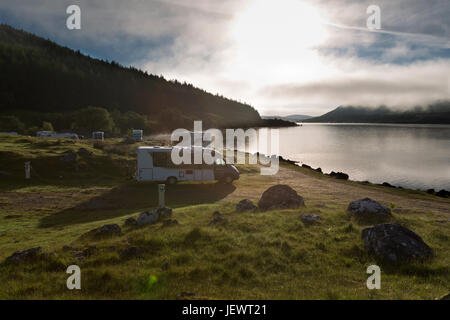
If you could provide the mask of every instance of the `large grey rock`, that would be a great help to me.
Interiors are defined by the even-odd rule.
[[[283,209],[294,209],[299,207],[304,206],[304,201],[302,197],[297,194],[297,192],[287,185],[276,185],[269,188],[263,193],[261,198],[258,203],[258,207],[262,210]]]
[[[332,171],[329,175],[334,178],[337,179],[344,180],[348,180],[349,178],[348,174],[341,172],[336,172]]]
[[[101,227],[92,230],[84,234],[83,237],[98,238],[110,237],[120,235],[121,233],[121,228],[116,224],[108,224]]]
[[[124,227],[130,227],[137,226],[138,224],[136,219],[131,217],[127,219],[126,219],[124,223]]]
[[[11,256],[7,257],[5,261],[7,263],[19,263],[30,262],[38,258],[42,251],[42,247],[37,247],[29,249],[22,251],[18,251],[14,252]]]
[[[441,190],[434,195],[445,198],[450,198],[450,192],[444,189]]]
[[[316,222],[322,219],[321,218],[321,217],[317,215],[313,214],[304,214],[300,217],[302,221],[302,222],[306,224],[311,224]]]
[[[137,225],[141,226],[143,225],[152,224],[157,222],[160,220],[167,219],[171,217],[172,215],[172,209],[167,207],[161,207],[154,210],[141,213],[138,218],[137,221]]]
[[[363,239],[365,249],[374,254],[383,260],[389,261],[395,263],[403,262],[413,260],[422,260],[431,257],[433,253],[432,249],[415,233],[407,228],[395,223],[391,224],[388,223],[384,224],[380,224],[373,227],[367,228],[362,231],[362,241]]]
[[[158,214],[160,219],[167,219],[172,217],[172,209],[168,207],[160,207],[156,209],[155,209]]]
[[[363,198],[365,199],[358,200],[350,203],[347,209],[348,213],[358,218],[382,218],[387,217],[391,215],[391,211],[388,207],[384,206],[377,202],[369,198]]]
[[[223,217],[223,216],[219,211],[215,211],[213,214],[213,220],[209,222],[209,224],[207,225],[211,226],[224,223],[227,223],[227,219]]]
[[[144,225],[156,223],[159,219],[159,214],[158,212],[154,210],[155,211],[150,211],[144,212],[140,214],[137,220],[137,225],[141,226]]]
[[[253,202],[247,199],[243,199],[245,200],[241,200],[236,206],[236,211],[239,212],[246,212],[248,211],[253,212],[258,209],[257,208],[253,203]]]

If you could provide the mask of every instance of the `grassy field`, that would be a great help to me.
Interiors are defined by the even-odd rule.
[[[450,201],[418,191],[394,189],[375,185],[333,179],[310,170],[283,163],[277,176],[261,176],[257,166],[240,166],[241,178],[231,186],[214,183],[183,183],[166,187],[166,204],[174,209],[173,216],[180,224],[166,227],[159,223],[139,228],[123,228],[124,221],[157,206],[157,185],[153,183],[138,183],[128,177],[135,163],[134,149],[137,145],[127,145],[116,139],[101,143],[0,136],[0,263],[15,251],[41,246],[46,253],[55,253],[44,260],[21,265],[0,264],[0,299],[175,299],[179,293],[188,291],[196,294],[195,298],[222,299],[434,299],[450,291]],[[346,212],[347,203],[367,196],[393,208],[393,219],[418,233],[436,254],[431,261],[397,266],[383,264],[365,252],[361,240],[361,230],[367,226],[352,219]],[[246,197],[256,203],[267,188],[277,183],[290,184],[305,200],[306,208],[252,213],[236,213],[235,204]],[[111,223],[120,224],[123,235],[103,240],[79,239],[82,234],[94,228]],[[66,287],[66,267],[73,264],[79,265],[82,272],[82,289],[70,291]],[[366,286],[366,267],[379,263],[382,273],[381,290],[368,290]],[[68,150],[78,151],[82,147],[92,151],[92,155],[82,155],[74,162],[63,162],[58,158]],[[302,213],[319,214],[323,219],[317,224],[308,227],[299,220]],[[119,255],[123,249],[132,246],[143,248],[141,257],[126,259]],[[226,223],[209,226],[214,211],[219,211],[227,219]],[[24,161],[32,161],[32,180],[24,180]],[[83,250],[96,245],[82,261],[72,252]],[[64,245],[73,246],[72,250],[63,250]]]

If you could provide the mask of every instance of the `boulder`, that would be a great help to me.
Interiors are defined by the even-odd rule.
[[[396,187],[392,185],[387,182],[384,182],[380,185],[387,187],[394,188]]]
[[[219,211],[215,211],[213,214],[213,220],[207,225],[211,226],[227,222],[227,218],[226,220]]]
[[[121,234],[121,228],[116,224],[108,224],[101,227],[92,230],[84,234],[83,237],[96,238],[102,238],[116,236]]]
[[[135,218],[129,217],[131,218],[126,219],[124,223],[124,227],[133,227],[138,225],[137,220]]]
[[[171,217],[172,217],[172,209],[168,207],[160,207],[156,209],[155,209],[158,214],[160,219],[167,219]]]
[[[7,257],[5,261],[7,263],[18,263],[31,262],[37,259],[40,255],[42,251],[42,247],[36,247],[34,248],[29,249],[22,251],[18,251],[14,252],[11,256]]]
[[[313,214],[302,214],[300,218],[304,224],[311,224],[317,222],[319,220],[321,220],[321,217],[317,215]]]
[[[281,156],[280,155],[279,160],[280,162],[284,162],[289,164],[296,165],[296,162],[292,160],[286,159],[288,158],[284,158]]]
[[[276,185],[269,188],[263,193],[261,198],[258,203],[258,207],[262,210],[283,209],[294,209],[299,207],[304,206],[304,201],[302,197],[297,194],[297,192],[287,185]]]
[[[306,164],[302,164],[301,168],[302,167],[303,168],[312,169],[312,167]]]
[[[80,262],[83,262],[86,258],[84,251],[80,250],[76,250],[72,251],[72,253],[73,257],[74,255],[74,259]]]
[[[236,206],[236,211],[239,212],[244,212],[249,211],[253,212],[258,209],[257,208],[253,203],[253,202],[247,199],[243,199],[245,200],[241,200]]]
[[[389,208],[384,206],[377,202],[369,198],[363,198],[365,199],[358,200],[350,203],[347,209],[348,213],[358,218],[383,218],[387,217],[391,215],[391,211]]]
[[[142,225],[152,224],[158,222],[159,220],[168,219],[172,216],[172,209],[167,207],[160,207],[150,211],[144,212],[140,214],[137,220],[137,225],[141,226]]]
[[[348,174],[341,172],[336,172],[332,171],[329,175],[334,178],[337,179],[346,180],[350,179],[349,178]]]
[[[450,197],[450,192],[444,189],[441,190],[437,192],[436,193],[435,195],[439,197],[448,198]]]
[[[414,260],[422,260],[430,257],[434,254],[432,250],[422,239],[422,238],[412,231],[396,223],[386,223],[367,228],[362,231],[362,241],[363,239],[365,249],[374,254],[383,260],[395,263],[399,263]]]
[[[144,212],[140,214],[137,220],[137,225],[141,226],[144,225],[156,223],[159,219],[159,213],[154,210],[155,211],[150,211]]]
[[[314,170],[320,173],[323,173],[321,168],[320,167],[316,169],[314,169]]]

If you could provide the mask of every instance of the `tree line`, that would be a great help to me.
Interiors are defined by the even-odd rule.
[[[153,75],[133,67],[125,67],[114,61],[110,62],[92,58],[81,53],[23,31],[15,29],[7,25],[0,25],[0,114],[17,118],[11,122],[19,126],[17,131],[30,130],[32,126],[42,128],[44,121],[51,123],[55,130],[77,129],[86,131],[92,129],[87,118],[80,120],[84,115],[82,111],[92,106],[105,109],[95,114],[105,121],[105,131],[124,133],[125,127],[137,124],[143,129],[149,129],[155,132],[168,131],[181,127],[190,129],[194,120],[203,120],[205,126],[219,128],[257,126],[262,124],[259,113],[249,105],[206,92],[190,84],[167,80],[161,76]],[[24,129],[20,129],[20,122],[24,124]]]

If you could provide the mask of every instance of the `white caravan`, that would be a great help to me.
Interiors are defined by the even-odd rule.
[[[142,142],[143,140],[143,130],[133,130],[132,135],[133,133],[133,139],[137,142]]]
[[[78,135],[75,133],[57,133],[50,131],[38,131],[36,134],[37,137],[57,138],[75,139],[79,139]]]
[[[239,172],[236,167],[225,163],[221,154],[216,151],[216,159],[215,163],[211,165],[203,164],[184,164],[176,165],[172,162],[171,155],[173,147],[139,147],[136,149],[137,155],[137,163],[135,175],[137,181],[165,181],[169,184],[174,184],[180,181],[199,181],[218,180],[227,183],[231,183],[235,180],[239,179]],[[194,153],[192,151],[192,159]]]
[[[100,140],[104,140],[104,132],[100,131],[95,131],[97,132],[93,132],[92,135],[92,139]]]

